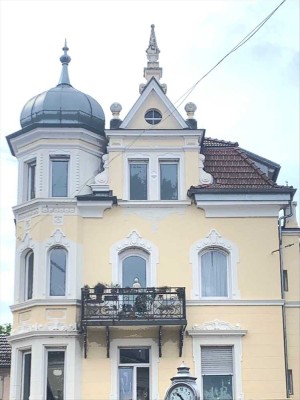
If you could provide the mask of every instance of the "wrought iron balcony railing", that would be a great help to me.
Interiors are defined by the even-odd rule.
[[[186,325],[185,287],[159,288],[107,288],[100,290],[96,288],[82,288],[82,297],[81,324],[87,326],[93,326],[128,325]]]
[[[186,317],[186,306],[185,287],[129,288],[97,287],[97,284],[94,288],[86,287],[82,288],[81,293],[81,332],[83,333],[84,355],[87,358],[88,340],[88,326],[106,326],[106,334],[107,356],[109,358],[110,348],[110,327],[117,326],[154,325],[158,326],[158,338],[159,356],[162,357],[162,334],[163,326],[170,325],[179,326],[179,356],[183,355],[182,354],[184,331],[187,324]]]

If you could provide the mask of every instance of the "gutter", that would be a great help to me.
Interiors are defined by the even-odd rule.
[[[293,215],[292,204],[292,200],[289,201],[290,212],[288,215],[284,215],[278,218],[278,228],[279,250],[280,273],[281,287],[281,299],[283,300],[282,309],[283,332],[284,350],[285,375],[286,387],[286,398],[290,398],[288,387],[288,348],[287,343],[286,320],[286,314],[285,293],[284,289],[283,268],[284,270],[283,262],[282,231],[282,227],[284,227],[287,219]],[[283,220],[283,226],[281,225]]]

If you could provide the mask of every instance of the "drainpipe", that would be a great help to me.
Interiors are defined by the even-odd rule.
[[[287,343],[286,320],[286,314],[285,293],[284,289],[283,268],[284,268],[283,263],[282,240],[282,220],[285,227],[286,219],[291,217],[293,215],[292,206],[292,200],[289,201],[290,212],[288,215],[284,215],[278,218],[278,227],[279,249],[280,274],[281,284],[281,300],[283,300],[282,311],[283,330],[284,350],[285,373],[286,389],[286,397],[290,399],[290,395],[288,391],[288,354]]]

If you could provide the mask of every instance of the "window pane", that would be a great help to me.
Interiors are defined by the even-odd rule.
[[[124,364],[141,363],[149,363],[149,349],[145,348],[120,348],[120,363]]]
[[[207,376],[203,376],[203,400],[233,400],[232,387],[232,376],[228,375],[211,376],[205,375]]]
[[[52,159],[52,196],[55,197],[66,197],[68,194],[68,160],[58,159]]]
[[[122,400],[132,400],[133,398],[133,368],[131,367],[119,367],[119,399]]]
[[[23,371],[22,376],[23,380],[22,385],[22,400],[29,400],[30,394],[30,386],[31,366],[31,353],[24,353],[23,356]]]
[[[33,285],[33,265],[34,257],[33,252],[31,252],[27,255],[26,260],[26,268],[25,287],[25,291],[26,291],[25,295],[25,299],[27,300],[32,299]]]
[[[123,260],[122,281],[122,286],[125,287],[132,287],[134,282],[134,278],[138,278],[139,282],[141,285],[141,287],[146,287],[146,260],[141,257],[137,256],[129,256]]]
[[[149,368],[147,367],[138,367],[137,370],[137,399],[149,400],[150,399],[149,395],[150,390],[149,383]]]
[[[175,164],[161,163],[160,166],[160,186],[161,200],[177,200],[178,198],[178,167],[177,163]]]
[[[48,362],[47,385],[47,400],[64,400],[64,363],[65,355],[64,351],[48,351]]]
[[[136,164],[130,163],[130,199],[133,200],[147,200],[147,164],[145,163],[140,163]]]
[[[219,251],[211,251],[206,253],[201,256],[201,292],[202,296],[213,297],[228,297],[227,276],[227,256]]]
[[[66,251],[63,249],[52,249],[50,253],[50,296],[65,296],[65,289],[66,267]]]
[[[36,167],[36,163],[35,161],[28,164],[28,194],[27,196],[28,200],[32,199],[36,197],[35,190],[35,181]]]

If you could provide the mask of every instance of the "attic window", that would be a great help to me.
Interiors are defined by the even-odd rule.
[[[149,109],[145,114],[145,118],[146,122],[152,125],[155,125],[162,121],[162,114],[156,109]]]

